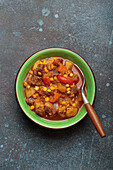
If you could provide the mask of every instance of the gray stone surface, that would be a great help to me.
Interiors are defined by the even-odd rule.
[[[75,0],[5,0],[0,0],[0,80],[0,113],[1,117],[0,122],[1,127],[0,142],[0,169],[3,170],[23,169],[28,170],[93,170],[113,170],[113,124],[112,126],[113,118],[113,95],[112,91],[113,75],[113,30],[113,0]],[[83,56],[90,65],[95,75],[97,84],[97,93],[94,107],[102,123],[106,133],[106,138],[101,139],[91,122],[90,118],[88,116],[75,126],[62,130],[53,130],[45,129],[35,124],[28,119],[21,110],[16,101],[14,89],[15,78],[19,68],[24,61],[33,53],[37,51],[49,47],[64,47],[72,50]]]

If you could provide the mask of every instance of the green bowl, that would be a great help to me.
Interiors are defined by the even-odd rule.
[[[82,108],[76,116],[65,120],[57,121],[53,121],[42,118],[38,116],[33,112],[30,110],[28,105],[26,104],[23,92],[23,82],[26,75],[29,70],[36,61],[40,59],[40,60],[49,57],[54,57],[59,56],[70,60],[79,66],[83,72],[84,73],[87,84],[88,91],[87,98],[90,104],[92,105],[94,101],[95,97],[96,90],[96,86],[95,79],[90,67],[89,66],[84,59],[74,52],[71,51],[66,49],[60,48],[48,48],[50,49],[45,49],[35,53],[25,61],[19,70],[18,74],[17,74],[15,86],[16,86],[16,94],[17,100],[20,106],[23,111],[31,120],[39,125],[43,126],[43,127],[55,129],[60,129],[68,127],[73,125],[77,123],[83,119],[86,116],[87,112],[85,106],[82,107]]]

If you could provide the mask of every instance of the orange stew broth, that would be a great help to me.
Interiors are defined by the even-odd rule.
[[[53,120],[60,120],[69,118],[75,116],[79,112],[83,105],[83,100],[80,92],[79,91],[79,87],[81,87],[83,83],[82,78],[82,77],[79,71],[72,61],[68,60],[59,57],[55,57],[53,58],[47,58],[43,60],[38,60],[28,72],[23,83],[24,89],[24,94],[26,102],[34,113],[43,118]],[[87,96],[87,85],[86,83],[84,90],[85,95]]]

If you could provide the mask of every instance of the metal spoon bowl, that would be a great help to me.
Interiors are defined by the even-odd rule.
[[[106,135],[103,128],[101,123],[96,113],[91,105],[87,99],[84,93],[85,79],[85,77],[81,69],[75,64],[74,64],[77,69],[78,69],[81,74],[83,82],[81,86],[79,87],[79,91],[80,91],[85,105],[86,109],[87,110],[90,117],[96,129],[100,135],[101,137],[105,137]]]

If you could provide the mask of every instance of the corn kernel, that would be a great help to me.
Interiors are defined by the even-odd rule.
[[[38,96],[40,94],[37,93],[34,95]]]
[[[69,84],[66,84],[66,87],[69,87]]]
[[[67,106],[63,106],[62,108],[65,112],[66,107]]]
[[[30,87],[30,85],[27,85],[26,88],[29,89]]]
[[[70,91],[70,88],[67,88],[67,91]]]
[[[72,101],[76,100],[74,99],[73,97]]]
[[[46,97],[45,100],[46,102],[49,101],[49,97]]]
[[[61,104],[63,105],[66,105],[66,102],[64,101],[63,100]]]
[[[75,103],[71,104],[75,107],[76,107],[76,104]]]
[[[54,94],[58,93],[56,89],[54,93],[56,93]]]
[[[30,74],[29,77],[30,78],[33,76]]]
[[[27,82],[25,80],[23,83],[24,86],[27,86]]]
[[[43,62],[40,62],[40,64],[43,64]]]
[[[67,74],[70,74],[70,71],[67,71]]]
[[[31,107],[30,105],[30,110],[33,110],[34,108],[33,104]]]
[[[57,80],[57,77],[55,75],[54,80]]]
[[[41,106],[42,107],[44,107],[43,103]]]
[[[54,57],[54,60],[58,59],[58,57]]]
[[[73,73],[70,73],[70,77],[73,77]]]
[[[34,98],[36,98],[36,95],[34,94],[31,96]]]
[[[52,57],[51,61],[54,62],[54,59]]]
[[[43,91],[46,91],[47,89],[47,87],[43,87]]]
[[[43,60],[43,64],[46,64],[46,60]]]
[[[57,85],[54,86],[55,90],[57,90]]]
[[[69,107],[69,104],[66,106]]]
[[[37,91],[39,90],[39,87],[37,86],[36,85],[34,89]]]
[[[33,71],[32,70],[28,72],[31,73],[29,74],[33,75]]]
[[[47,67],[44,67],[45,72],[48,73]]]
[[[52,83],[50,83],[50,86],[52,86]]]
[[[64,73],[64,77],[67,77],[66,73],[65,75]]]
[[[67,90],[67,94],[70,94],[72,92],[68,91]]]
[[[70,86],[73,87],[74,87],[74,83]]]
[[[55,68],[54,67],[53,63],[51,66],[51,69]]]
[[[49,88],[52,90],[56,89],[52,86]]]
[[[48,103],[45,103],[45,107],[47,104]]]
[[[50,117],[52,114],[53,113],[49,113]]]
[[[38,72],[38,75],[42,75],[42,73],[40,72]]]
[[[76,95],[72,94],[71,93],[70,97],[74,97]]]
[[[53,81],[55,80],[51,77],[50,80]]]
[[[51,92],[51,90],[49,89],[46,91]]]

